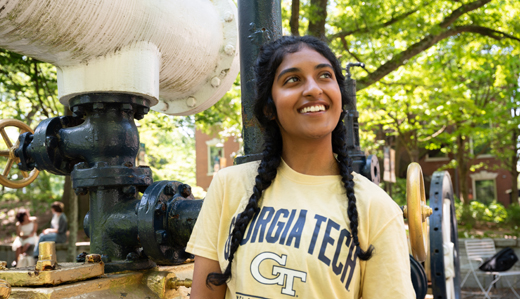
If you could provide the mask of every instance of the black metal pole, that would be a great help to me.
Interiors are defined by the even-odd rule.
[[[244,156],[237,157],[234,164],[239,164],[261,159],[261,155],[263,144],[263,137],[258,123],[253,114],[253,109],[255,94],[255,80],[253,70],[261,45],[267,42],[278,39],[282,36],[282,31],[281,4],[280,0],[238,0],[239,29],[240,54],[241,74],[241,94],[244,148]]]

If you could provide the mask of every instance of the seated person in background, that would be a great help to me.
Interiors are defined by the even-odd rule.
[[[29,211],[22,209],[16,214],[16,218],[18,221],[16,224],[16,234],[17,236],[13,243],[12,248],[16,253],[15,261],[13,261],[12,266],[14,267],[18,264],[20,255],[25,255],[31,245],[35,245],[37,242],[37,226],[36,217],[31,217]]]
[[[38,258],[39,250],[39,242],[53,241],[56,243],[65,243],[67,239],[66,233],[68,228],[67,218],[63,212],[64,204],[61,202],[55,201],[51,206],[53,217],[51,221],[51,228],[46,229],[40,234],[38,243],[35,248],[34,253],[35,260]]]

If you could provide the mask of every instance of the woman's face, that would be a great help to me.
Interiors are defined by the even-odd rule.
[[[342,108],[341,93],[331,63],[323,56],[314,50],[304,46],[297,52],[287,54],[276,71],[275,77],[272,88],[272,95],[277,111],[277,119],[284,142],[290,139],[318,139],[330,136],[332,132],[338,123]]]

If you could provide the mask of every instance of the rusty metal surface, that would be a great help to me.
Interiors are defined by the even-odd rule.
[[[244,149],[245,155],[236,159],[238,164],[262,158],[258,154],[262,153],[263,141],[263,135],[253,113],[253,107],[255,95],[255,80],[253,70],[259,51],[261,45],[265,43],[277,39],[282,36],[281,15],[281,4],[280,0],[238,0],[240,52],[242,113],[243,127]]]

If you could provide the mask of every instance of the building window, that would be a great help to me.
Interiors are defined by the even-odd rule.
[[[481,171],[481,172],[469,175],[472,178],[473,196],[474,199],[485,204],[488,204],[497,199],[496,181],[497,173],[493,173],[485,171]]]
[[[224,156],[224,151],[223,142],[219,139],[215,138],[206,142],[207,146],[208,158],[208,171],[207,176],[211,176],[219,170],[225,167],[226,163]]]
[[[486,124],[481,124],[476,127],[475,132],[470,138],[470,145],[471,153],[475,155],[477,159],[478,158],[486,158],[493,157],[491,153],[491,148],[489,142],[489,137],[492,133],[492,128],[491,123],[484,123]]]
[[[439,148],[439,149],[432,150],[428,150],[425,160],[425,161],[429,162],[436,161],[448,161],[449,159],[448,155],[446,151],[443,151],[443,148]]]

